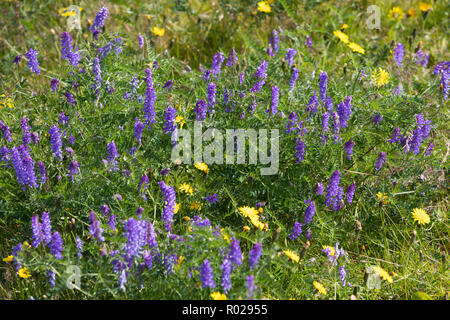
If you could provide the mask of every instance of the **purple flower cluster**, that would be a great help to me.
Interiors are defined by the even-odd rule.
[[[286,63],[290,66],[295,63],[293,59],[296,53],[296,50],[291,48],[289,48],[286,50],[286,54],[285,59]]]
[[[384,163],[386,159],[386,155],[385,152],[380,152],[377,160],[375,164],[375,168],[377,171],[380,170]]]
[[[201,121],[206,118],[206,111],[207,113],[206,105],[206,101],[202,99],[199,99],[196,104],[195,111],[196,115],[196,119],[197,121]]]
[[[292,89],[294,89],[296,81],[297,81],[299,74],[299,69],[298,69],[294,67],[292,70],[292,73],[291,78],[289,82],[289,87]]]
[[[163,128],[163,133],[166,134],[171,133],[175,131],[177,127],[176,126],[175,120],[176,116],[176,111],[172,106],[168,106],[165,112],[165,120]]]
[[[117,170],[117,163],[116,158],[120,157],[113,139],[107,146],[107,159],[111,164],[111,170]]]
[[[273,86],[272,88],[271,103],[270,108],[270,112],[273,116],[274,115],[277,113],[278,102],[279,98],[279,94],[280,88],[277,86]]]
[[[353,183],[348,187],[347,192],[347,203],[350,204],[352,203],[354,195],[356,189],[356,185],[357,184]]]
[[[99,34],[97,33],[96,35],[95,31],[99,32],[99,29],[103,27],[105,23],[106,18],[108,18],[108,10],[106,7],[102,7],[98,12],[95,19],[93,25],[89,28],[90,32],[91,30],[96,39],[96,36]]]
[[[62,55],[62,59],[67,59],[71,65],[75,67],[78,66],[79,62],[81,59],[81,55],[77,52],[72,50],[72,39],[69,33],[64,31],[61,35],[61,45],[62,49],[61,53]]]
[[[313,95],[314,96],[311,96],[307,105],[306,111],[311,113],[314,114],[318,111],[319,102],[317,96],[317,91],[315,91]]]
[[[300,163],[300,162],[304,161],[305,151],[306,147],[305,143],[301,140],[300,139],[296,139],[296,148],[295,146],[297,161],[296,159],[296,163]]]
[[[219,201],[218,196],[217,194],[213,194],[213,195],[208,196],[204,199],[207,201],[211,204],[215,203]]]
[[[308,206],[305,212],[304,222],[305,224],[309,224],[311,222],[316,210],[315,207],[315,202],[313,201],[311,201]]]
[[[200,279],[203,288],[209,288],[207,287],[214,288],[215,286],[214,277],[213,272],[210,261],[206,258],[200,268],[199,275],[200,273]]]
[[[414,59],[417,65],[421,65],[422,67],[426,67],[428,63],[429,58],[429,54],[425,54],[419,49],[414,56]]]
[[[162,215],[162,219],[165,224],[165,227],[167,231],[171,230],[172,219],[174,214],[176,196],[174,188],[165,184],[163,180],[158,183],[163,194],[164,199],[165,203]]]
[[[137,116],[135,119],[133,134],[135,139],[138,140],[138,144],[141,144],[142,133],[144,129],[144,125]]]
[[[339,122],[340,128],[344,128],[348,125],[347,121],[348,121],[352,112],[351,108],[352,108],[351,102],[352,98],[351,96],[347,96],[344,101],[337,105],[337,112],[339,116]]]
[[[403,44],[399,43],[398,43],[395,48],[394,51],[394,57],[393,62],[394,60],[397,64],[399,68],[402,68],[402,64],[404,56],[404,48]]]
[[[240,247],[240,241],[233,237],[229,248],[228,259],[232,262],[235,267],[242,265],[243,260],[243,256]]]
[[[295,222],[290,235],[289,234],[289,238],[290,240],[294,240],[296,239],[301,235],[302,231],[302,224],[296,221]]]
[[[444,101],[446,101],[448,97],[449,80],[450,72],[450,61],[443,61],[439,63],[438,63],[435,68],[433,72],[433,74],[440,74],[441,76],[440,85],[442,86],[443,90],[443,95]]]
[[[216,99],[216,86],[213,82],[209,82],[207,86],[207,97],[209,110],[208,110],[212,115],[214,112],[214,107]]]
[[[269,45],[271,49],[272,55],[274,55],[278,52],[279,48],[279,41],[278,32],[275,30],[273,30],[269,38]]]
[[[221,52],[217,52],[219,53],[214,54],[212,63],[211,68],[211,70],[212,74],[216,75],[220,74],[222,65],[225,60],[225,55]]]
[[[145,125],[148,125],[147,129],[150,129],[151,125],[155,122],[155,114],[156,116],[155,108],[156,96],[155,91],[153,87],[152,73],[151,69],[147,68],[145,70],[146,76],[145,81],[147,85],[147,90],[146,88],[145,96],[144,109],[143,109],[145,116]]]
[[[26,145],[21,145],[18,147],[13,147],[10,152],[11,156],[12,163],[15,170],[17,179],[19,183],[25,187],[38,187],[37,180],[35,175],[34,166],[34,161],[29,154]]]
[[[330,178],[327,188],[327,192],[325,204],[329,207],[333,209],[331,210],[337,211],[341,209],[343,205],[342,200],[343,195],[343,191],[342,187],[339,187],[340,178],[341,174],[337,169],[336,171],[334,171]]]
[[[354,142],[351,140],[350,140],[345,143],[344,147],[346,154],[347,158],[350,160],[351,160],[351,156],[353,153]]]
[[[319,96],[321,101],[326,101],[327,89],[327,82],[328,76],[326,72],[321,72],[319,76],[319,90],[320,94]]]
[[[414,130],[411,140],[411,147],[413,151],[416,156],[420,151],[420,147],[423,141],[427,139],[431,130],[431,120],[425,120],[422,114],[417,114],[419,115],[416,115],[417,126],[416,130]]]
[[[0,121],[0,129],[2,132],[4,137],[7,142],[11,142],[13,141],[11,132],[10,131],[9,126],[6,124],[1,120]]]
[[[27,59],[28,60],[27,65],[31,71],[38,75],[40,74],[40,70],[39,65],[37,58],[37,51],[31,48],[30,48],[28,52],[24,53],[24,54]]]
[[[230,51],[230,52],[227,59],[226,64],[227,67],[230,67],[236,64],[238,59],[237,56],[237,54],[234,48]]]
[[[225,294],[229,293],[228,292],[231,288],[231,279],[232,265],[230,260],[226,258],[224,258],[222,265],[222,273],[221,284]]]
[[[91,223],[90,228],[90,234],[100,242],[105,241],[105,239],[102,235],[103,230],[100,225],[100,223],[97,219],[96,215],[94,211],[90,211],[89,214],[89,218]]]

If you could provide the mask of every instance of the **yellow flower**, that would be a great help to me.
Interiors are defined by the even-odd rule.
[[[283,253],[287,256],[292,260],[298,263],[299,263],[300,258],[297,254],[290,250],[283,250]]]
[[[182,219],[184,219],[184,221],[189,221],[190,219],[190,217],[186,216]]]
[[[426,12],[432,9],[432,6],[430,4],[422,2],[419,3],[419,8],[422,12]]]
[[[381,68],[379,68],[378,72],[376,71],[375,70],[372,76],[374,78],[377,85],[379,87],[388,83],[389,81],[389,73],[385,70]]]
[[[207,174],[209,173],[209,169],[207,165],[203,162],[201,163],[197,163],[193,165],[199,170],[206,173]]]
[[[249,217],[252,224],[257,228],[262,231],[266,227],[264,223],[263,223],[259,220],[259,216],[251,216]]]
[[[263,209],[261,206],[258,210],[258,211],[260,215],[263,211]]]
[[[388,196],[383,193],[379,192],[378,191],[377,196],[379,201],[383,201],[382,202],[385,206],[388,202]]]
[[[179,116],[176,116],[175,121],[177,123],[180,125],[180,128],[184,128],[183,127],[186,122],[182,116],[181,115],[177,115]]]
[[[245,232],[246,231],[250,231],[250,227],[246,225],[246,226],[243,227],[243,231]]]
[[[372,268],[382,279],[388,281],[390,283],[394,282],[393,281],[392,277],[388,274],[385,270],[378,266]]]
[[[348,27],[348,25],[344,23],[341,28],[341,31],[347,29]]]
[[[210,293],[212,294],[210,295],[213,300],[227,300],[227,299],[226,295],[219,292],[212,292],[214,293]]]
[[[2,259],[4,262],[12,262],[14,257],[15,256],[11,255],[7,257]]]
[[[58,13],[62,16],[71,16],[75,15],[76,12],[74,11],[68,11],[67,12],[68,8],[62,8],[58,10]]]
[[[393,7],[389,12],[388,17],[393,20],[399,20],[399,21],[403,19],[404,14],[403,10],[399,7]]]
[[[416,12],[414,8],[410,8],[407,13],[408,16],[413,18],[416,17]]]
[[[179,203],[175,203],[174,214],[176,214],[179,210],[181,204]]]
[[[357,52],[363,54],[365,54],[365,50],[359,45],[355,43],[352,42],[348,44],[348,47],[352,49],[353,52]]]
[[[327,294],[327,289],[320,283],[316,281],[314,281],[313,284],[316,289],[317,289],[320,294],[325,295]]]
[[[258,211],[254,208],[252,207],[244,206],[239,208],[238,207],[239,212],[246,217],[257,216],[258,216]]]
[[[227,234],[223,234],[223,238],[227,241],[228,244],[230,244],[230,240]]]
[[[26,267],[24,267],[20,269],[19,270],[17,273],[19,276],[20,277],[25,279],[31,276],[30,272],[29,271]]]
[[[190,205],[190,209],[193,210],[201,210],[202,206],[203,205],[195,202],[192,202]]]
[[[415,208],[412,212],[413,217],[415,221],[416,221],[420,224],[426,224],[430,223],[430,217],[426,212],[424,209]]]
[[[159,28],[155,26],[152,31],[152,32],[154,35],[162,37],[164,35],[165,31],[165,29],[163,28]]]
[[[334,30],[336,31],[333,31],[333,34],[343,42],[347,44],[348,42],[349,44],[349,39],[348,35],[347,35],[344,33],[338,30]]]
[[[26,241],[24,241],[23,244],[29,248],[31,248],[31,245]]]
[[[180,265],[181,265],[181,263],[186,259],[182,256],[179,256],[177,260],[177,264]]]
[[[258,3],[258,11],[262,12],[269,13],[271,12],[271,8],[270,4],[266,1],[261,1],[259,2]]]
[[[335,248],[330,246],[325,245],[321,246],[324,248],[322,249],[328,251],[328,255],[330,256],[334,256],[335,252]]]
[[[193,189],[189,184],[185,183],[183,183],[183,184],[179,186],[179,190],[184,191],[184,192],[189,194],[192,195],[194,190]]]
[[[150,15],[146,15],[146,17],[149,21],[151,18],[151,16]]]

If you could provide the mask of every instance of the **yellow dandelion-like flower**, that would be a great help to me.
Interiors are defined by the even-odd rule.
[[[342,31],[348,28],[348,25],[344,23],[341,27],[341,31]]]
[[[24,241],[23,244],[24,245],[28,247],[29,248],[31,248],[31,245],[26,241]]]
[[[177,260],[177,264],[180,265],[181,265],[181,263],[186,259],[182,256],[179,256]]]
[[[230,240],[227,234],[223,234],[223,238],[227,241],[228,244],[230,244]]]
[[[261,206],[258,210],[258,211],[260,215],[263,211],[263,209]]]
[[[314,286],[320,294],[325,295],[327,294],[327,289],[320,283],[316,281],[314,281],[313,284]]]
[[[422,2],[419,3],[419,8],[422,12],[426,12],[431,10],[432,8],[431,4],[426,3]]]
[[[430,223],[430,217],[426,212],[424,209],[415,208],[412,212],[413,217],[415,221],[416,221],[420,224],[426,224]]]
[[[252,224],[257,228],[262,231],[263,230],[264,230],[266,226],[264,226],[266,225],[259,220],[259,216],[250,216],[249,218]]]
[[[389,81],[389,73],[385,70],[381,68],[379,68],[377,73],[375,70],[372,76],[374,78],[377,85],[379,87],[388,83]]]
[[[190,217],[186,216],[182,219],[184,219],[184,221],[188,221],[191,220]]]
[[[291,260],[296,262],[299,263],[300,259],[300,257],[294,252],[290,250],[283,250],[283,253],[291,259]]]
[[[243,227],[243,231],[245,232],[246,231],[250,231],[251,230],[249,226],[247,226],[247,225]]]
[[[190,207],[191,210],[197,210],[197,211],[201,210],[202,206],[202,204],[201,203],[191,202]]]
[[[227,300],[227,298],[225,294],[218,292],[212,292],[214,293],[210,293],[212,294],[210,295],[213,300]]]
[[[245,206],[238,208],[239,212],[246,217],[257,216],[259,212],[254,208],[252,207]]]
[[[178,123],[180,126],[180,128],[183,128],[184,124],[186,124],[186,122],[184,118],[180,115],[178,115],[177,117],[176,115],[175,122]]]
[[[155,26],[152,31],[152,32],[154,35],[162,37],[164,35],[165,31],[165,29],[163,28],[159,28]]]
[[[174,214],[176,214],[178,212],[181,205],[180,203],[175,203]]]
[[[12,262],[14,257],[15,256],[11,255],[7,257],[2,259],[4,262]]]
[[[404,16],[404,12],[403,12],[402,8],[398,7],[393,7],[389,12],[388,17],[393,20],[402,20]]]
[[[192,195],[194,191],[192,187],[188,184],[187,183],[183,183],[183,184],[179,186],[179,190],[183,191],[188,194]]]
[[[382,268],[378,266],[372,268],[382,279],[388,281],[386,282],[392,283],[393,281],[392,277],[390,276],[388,272],[387,272]]]
[[[348,35],[347,35],[339,30],[335,30],[334,32],[333,30],[333,34],[343,42],[347,44],[349,43],[349,39]]]
[[[206,173],[207,174],[209,173],[209,169],[206,163],[202,162],[203,163],[197,163],[193,165],[199,170]]]
[[[378,191],[377,196],[378,200],[382,202],[385,206],[387,204],[389,200],[387,199],[389,199],[388,196],[383,193],[379,192]]]
[[[269,13],[271,12],[271,8],[270,4],[266,1],[261,1],[259,2],[258,3],[258,11],[262,12]]]
[[[68,11],[67,12],[68,8],[62,8],[58,10],[58,13],[62,16],[66,16],[64,17],[71,16],[75,15],[76,12],[74,11]]]
[[[365,54],[365,51],[359,44],[351,42],[351,43],[348,44],[348,46],[353,52],[362,53],[360,54]]]
[[[323,245],[322,247],[324,248],[322,249],[328,252],[328,255],[333,256],[335,255],[335,248],[327,245]]]
[[[410,8],[407,12],[407,15],[410,17],[415,18],[416,16],[416,12],[414,8]]]
[[[18,276],[25,279],[31,276],[31,275],[29,271],[26,267],[24,267],[20,269],[19,270],[17,273]]]
[[[149,20],[151,20],[151,16],[150,15],[146,15],[146,19]]]

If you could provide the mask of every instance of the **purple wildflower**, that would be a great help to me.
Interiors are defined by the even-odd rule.
[[[147,84],[147,89],[145,93],[144,111],[146,122],[145,120],[145,124],[149,127],[146,129],[150,129],[151,125],[155,122],[155,117],[156,113],[155,112],[154,105],[156,101],[156,98],[155,91],[153,87],[152,75],[152,71],[148,68],[145,69],[146,75],[145,81]]]
[[[310,48],[312,47],[313,41],[312,43],[311,38],[308,34],[306,41],[305,40],[305,45],[306,45]]]
[[[289,66],[295,63],[293,59],[296,53],[296,50],[291,48],[289,48],[286,50],[286,54],[285,59],[287,63]]]
[[[214,113],[214,108],[216,96],[216,85],[212,82],[210,82],[207,87],[207,94],[208,106],[211,108],[208,110],[210,113]]]
[[[139,34],[138,36],[139,48],[142,48],[144,45],[144,38]]]
[[[380,152],[376,163],[375,164],[375,168],[377,171],[380,170],[384,163],[386,159],[386,155],[385,152]]]
[[[78,174],[79,173],[79,169],[80,165],[79,164],[77,161],[71,161],[69,164],[69,175],[67,176],[71,177],[72,181],[73,183],[74,181],[74,176]]]
[[[340,204],[340,195],[341,191],[339,186],[340,178],[341,173],[337,170],[335,171],[334,171],[330,178],[327,188],[327,192],[325,204],[330,207],[334,210],[338,208]]]
[[[322,131],[324,132],[328,132],[329,130],[329,122],[330,114],[329,112],[325,112],[323,115],[322,120]]]
[[[234,48],[230,51],[226,64],[227,67],[230,67],[236,64],[237,62],[237,54]]]
[[[28,60],[27,65],[31,71],[38,75],[40,74],[39,64],[37,58],[37,51],[31,48],[30,47],[29,51],[24,54],[25,56]]]
[[[49,131],[51,148],[55,157],[61,161],[62,161],[62,149],[61,151],[62,146],[61,135],[58,127],[56,126],[52,126]]]
[[[279,98],[279,94],[280,88],[277,86],[273,86],[272,89],[271,102],[270,111],[272,115],[275,115],[277,112],[278,102]]]
[[[30,127],[28,124],[28,119],[24,117],[21,120],[21,126],[23,133],[23,137],[22,141],[25,146],[31,142],[31,138]]]
[[[301,235],[302,231],[302,227],[303,225],[297,221],[295,221],[295,222],[290,235],[289,234],[289,238],[290,240],[294,240],[296,239]]]
[[[257,81],[254,86],[249,90],[252,92],[259,92],[262,88],[262,87],[265,83],[265,81],[263,80],[259,81]]]
[[[300,162],[304,161],[305,151],[306,147],[304,142],[299,139],[296,139],[296,148],[295,146],[297,161],[296,159],[296,163],[300,163]]]
[[[334,106],[333,103],[332,98],[328,97],[327,96],[325,106],[327,110],[327,112],[332,113],[333,111]]]
[[[78,258],[80,259],[82,258],[83,248],[83,242],[77,235],[76,237],[76,245]]]
[[[124,228],[125,232],[125,236],[127,239],[124,249],[128,257],[134,257],[140,255],[141,249],[145,244],[146,228],[146,222],[141,220],[135,220],[134,218],[130,217],[127,221]]]
[[[318,109],[319,103],[316,93],[318,92],[316,90],[313,95],[313,96],[310,97],[306,110],[308,112],[310,112],[314,114],[316,113]]]
[[[163,87],[163,89],[167,89],[165,91],[167,94],[168,90],[169,90],[173,87],[174,81],[170,80],[167,80]]]
[[[41,178],[41,182],[42,184],[46,182],[46,171],[45,164],[41,161],[40,160],[37,164],[38,166]]]
[[[374,121],[375,125],[379,125],[383,119],[381,114],[379,113],[377,113],[373,118],[373,123]]]
[[[231,278],[232,266],[231,261],[226,258],[225,258],[222,264],[222,273],[221,284],[225,294],[229,293],[228,292],[231,288]]]
[[[138,140],[138,144],[141,144],[142,133],[144,129],[144,124],[142,123],[138,117],[135,118],[134,129],[134,133],[133,131],[134,138]]]
[[[404,55],[404,48],[403,44],[399,43],[398,43],[394,50],[394,57],[393,62],[394,60],[397,64],[399,68],[402,68],[402,63]]]
[[[258,78],[259,79],[264,79],[267,77],[267,73],[268,63],[264,60],[263,60],[260,65],[259,65],[255,74],[254,73],[254,77]]]
[[[3,135],[7,142],[11,142],[13,141],[11,132],[10,131],[9,126],[6,124],[1,120],[0,121],[0,129],[3,133]]]
[[[305,212],[304,222],[305,224],[309,224],[311,222],[316,210],[315,207],[315,202],[313,201],[311,201],[308,206]]]
[[[90,211],[89,214],[89,218],[91,223],[90,228],[90,234],[94,237],[99,241],[105,241],[105,239],[102,235],[103,230],[100,225],[100,222],[97,220],[96,215],[94,211]]]
[[[297,81],[299,74],[299,69],[298,69],[294,67],[292,71],[291,79],[290,79],[289,83],[289,87],[292,89],[294,89],[296,81]]]
[[[356,187],[356,185],[357,184],[353,183],[348,187],[347,192],[347,203],[351,204],[353,199]]]
[[[259,243],[255,243],[251,250],[250,249],[248,259],[250,268],[253,270],[257,267],[258,262],[262,254],[262,245]]]
[[[428,146],[425,152],[425,156],[430,156],[432,152],[434,147],[434,143],[431,141]]]
[[[63,258],[62,254],[63,250],[63,241],[61,236],[59,232],[55,231],[57,232],[54,232],[51,238],[51,241],[49,245],[50,249],[50,253],[52,253],[57,260],[61,259]]]
[[[199,99],[196,104],[195,110],[196,116],[196,120],[198,121],[202,121],[206,116],[206,104],[205,100],[201,99]]]
[[[165,224],[165,227],[167,231],[171,230],[172,219],[174,214],[175,206],[175,202],[176,196],[174,188],[165,184],[164,181],[161,181],[157,183],[159,184],[159,185],[164,198],[165,204],[162,215],[162,219]]]
[[[211,204],[215,203],[219,201],[218,197],[217,199],[218,195],[216,194],[212,194],[214,195],[208,196],[204,199],[209,202]]]
[[[403,88],[401,83],[399,83],[399,84],[396,88],[394,92],[394,95],[398,95],[397,96],[402,94],[403,92]]]
[[[42,230],[42,225],[39,221],[39,216],[37,215],[33,215],[32,218],[32,237],[33,241],[32,246],[36,248],[38,247],[40,243],[44,242],[44,236]]]
[[[240,241],[233,237],[231,241],[231,243],[229,249],[228,257],[230,260],[236,267],[242,264],[243,260],[243,256],[240,247]]]
[[[102,7],[98,12],[95,19],[93,25],[88,29],[94,33],[94,31],[97,31],[104,26],[106,18],[108,18],[108,10],[106,7]]]
[[[399,133],[400,129],[399,127],[395,127],[390,140],[389,138],[388,141],[388,142],[392,144],[400,141],[400,135]]]
[[[320,94],[319,96],[321,101],[325,101],[326,100],[327,90],[327,82],[328,76],[326,72],[320,72],[319,81],[319,90]]]
[[[73,133],[71,133],[67,141],[69,144],[73,145],[75,141],[76,140],[72,134]]]
[[[50,83],[51,88],[53,92],[54,95],[55,93],[58,88],[59,84],[59,80],[55,78],[52,78],[51,82]]]
[[[120,156],[119,155],[113,139],[107,146],[107,160],[109,160],[112,164],[112,170],[117,169],[117,163],[116,158]]]
[[[95,93],[95,95],[98,95],[100,87],[101,87],[102,81],[100,65],[100,59],[97,57],[95,57],[93,61],[93,67],[92,65],[93,71],[95,84],[92,84],[92,88],[94,89]]]
[[[337,105],[337,112],[339,116],[339,123],[341,128],[343,128],[347,127],[348,123],[346,122],[349,120],[350,116],[352,113],[351,106],[352,108],[351,102],[352,98],[351,96],[347,96],[344,101]]]
[[[214,54],[212,63],[211,68],[211,72],[216,75],[220,74],[221,70],[222,63],[224,62],[225,58],[224,54],[221,52],[217,52],[219,53]]]
[[[174,132],[176,129],[175,116],[176,118],[176,111],[172,106],[168,106],[165,112],[165,120],[163,128],[163,133],[166,134]]]
[[[18,65],[22,59],[23,58],[22,55],[18,55],[14,58],[13,63],[17,64],[15,65],[18,66]]]
[[[298,117],[296,113],[295,112],[291,112],[288,117],[288,121],[286,125],[286,130],[284,131],[286,134],[290,134],[291,132],[298,131],[297,121],[298,121]],[[295,130],[296,128],[297,130]]]
[[[46,245],[51,241],[52,235],[51,228],[51,224],[50,217],[48,212],[43,212],[42,215],[42,231],[44,244],[46,244]]]
[[[205,259],[201,267],[200,268],[200,273],[199,271],[200,276],[200,280],[203,288],[208,288],[206,287],[214,288],[215,286],[213,271],[211,265],[210,261],[207,259]]]
[[[317,183],[316,187],[316,191],[318,195],[322,195],[324,190],[324,188],[323,184],[319,182],[320,183]]]
[[[419,49],[416,53],[414,57],[414,61],[415,60],[417,65],[421,65],[422,67],[426,67],[428,63],[429,58],[429,54],[425,54]]]
[[[269,42],[272,49],[274,53],[277,53],[279,49],[279,41],[278,32],[275,30],[273,30],[270,37],[269,38]]]
[[[351,156],[353,153],[354,142],[351,140],[350,140],[345,143],[344,147],[346,154],[347,158],[350,160],[351,160]]]

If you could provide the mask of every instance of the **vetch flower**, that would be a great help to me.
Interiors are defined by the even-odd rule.
[[[347,158],[350,160],[351,160],[351,156],[353,153],[354,142],[351,140],[350,140],[345,143],[344,147],[346,154]]]
[[[162,215],[162,219],[165,224],[165,227],[167,231],[171,230],[172,219],[174,214],[175,206],[176,196],[174,188],[170,186],[165,184],[163,181],[161,181],[157,183],[159,184],[159,185],[165,201],[165,203]]]
[[[232,265],[230,260],[225,257],[223,262],[222,265],[222,273],[221,284],[225,294],[227,294],[231,288],[231,279]]]
[[[326,72],[320,72],[319,79],[319,96],[321,101],[325,101],[326,100],[327,90],[327,82],[328,76]]]
[[[270,108],[270,112],[273,116],[274,115],[277,113],[278,102],[279,98],[279,94],[280,88],[277,86],[273,86],[272,88],[271,103]]]
[[[296,50],[291,48],[287,48],[289,49],[286,49],[286,54],[285,59],[286,63],[290,66],[295,63],[293,59],[296,53]]]
[[[211,265],[210,261],[206,258],[200,268],[199,275],[200,273],[200,279],[203,288],[208,288],[206,287],[214,288],[215,286],[213,271]]]
[[[105,239],[102,235],[103,230],[100,225],[100,222],[97,220],[96,215],[94,211],[90,211],[89,214],[89,218],[91,223],[90,228],[90,232],[91,236],[95,237],[98,241],[105,241]]]
[[[240,247],[240,241],[238,241],[234,236],[231,241],[231,243],[229,249],[228,257],[235,267],[236,267],[242,264],[243,260],[243,256]]]
[[[300,236],[302,232],[302,224],[296,221],[295,222],[290,235],[289,234],[289,239],[292,240],[294,240]]]
[[[386,159],[386,155],[385,152],[380,152],[376,163],[375,164],[375,168],[377,171],[380,170],[384,163]]]
[[[397,64],[399,68],[402,68],[402,64],[404,55],[404,48],[403,44],[399,43],[398,43],[395,48],[394,51],[394,59],[393,59]]]
[[[291,78],[289,82],[289,87],[292,89],[294,89],[296,81],[297,81],[299,74],[299,69],[298,69],[294,67],[292,70],[292,74]]]
[[[95,19],[93,25],[88,29],[94,33],[94,31],[97,31],[104,26],[106,18],[110,17],[109,16],[108,14],[108,10],[106,7],[102,7],[98,12]]]
[[[348,187],[347,192],[347,203],[351,204],[352,202],[356,187],[356,184],[354,182]]]
[[[50,249],[50,251],[54,256],[57,260],[59,260],[63,258],[62,254],[63,250],[63,241],[61,236],[59,232],[55,231],[57,232],[54,232],[51,238],[51,241],[49,245]]]
[[[37,51],[31,48],[30,48],[28,52],[24,53],[24,54],[27,59],[28,60],[27,65],[31,71],[38,75],[40,74],[40,70],[39,65],[37,58]]]
[[[308,206],[305,212],[304,222],[305,224],[309,224],[311,222],[316,210],[315,207],[315,202],[313,201],[311,201]]]
[[[249,255],[248,259],[250,268],[253,270],[257,267],[258,262],[262,254],[262,245],[259,243],[255,243],[251,250],[249,251]]]

